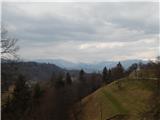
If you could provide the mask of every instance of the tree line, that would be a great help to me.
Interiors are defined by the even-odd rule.
[[[89,73],[91,74],[86,73],[83,69],[80,70],[78,76],[75,77],[76,79],[68,72],[64,73],[65,72],[55,73],[54,71],[50,79],[47,84],[47,87],[42,86],[40,83],[30,86],[24,76],[20,74],[17,79],[14,85],[15,85],[13,93],[9,96],[6,102],[2,107],[2,119],[7,120],[19,120],[24,119],[22,120],[35,119],[41,119],[43,120],[41,116],[42,114],[38,114],[34,111],[38,110],[36,108],[42,109],[44,106],[41,108],[39,108],[41,105],[46,103],[49,101],[45,100],[45,103],[43,103],[42,99],[46,98],[49,96],[53,96],[49,98],[50,100],[51,101],[50,106],[53,108],[49,111],[46,110],[43,114],[46,116],[45,118],[51,119],[66,120],[70,120],[70,114],[72,114],[67,111],[70,111],[75,103],[77,102],[81,102],[82,99],[86,96],[90,94],[102,86],[124,77],[128,74],[128,70],[129,72],[133,71],[132,66],[126,70],[123,67],[120,62],[116,65],[116,66],[110,69],[104,68],[102,72],[103,73]],[[80,106],[80,108],[82,107],[84,106]],[[76,114],[77,116],[77,113],[73,113]]]

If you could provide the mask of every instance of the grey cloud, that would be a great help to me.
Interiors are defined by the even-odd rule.
[[[87,3],[83,4],[73,3],[69,6],[65,6],[65,3],[59,3],[57,6],[53,4],[49,5],[30,4],[30,5],[21,4],[11,5],[2,5],[2,22],[6,23],[17,28],[11,33],[20,39],[19,44],[21,46],[20,53],[26,57],[42,56],[49,57],[59,57],[63,56],[67,59],[82,59],[80,60],[112,59],[115,55],[119,56],[128,55],[140,52],[141,51],[147,51],[154,47],[154,44],[143,46],[143,43],[137,43],[133,46],[129,45],[122,48],[107,49],[103,50],[99,49],[91,50],[93,49],[79,50],[73,46],[87,42],[123,42],[129,43],[127,42],[139,41],[148,38],[154,38],[155,42],[159,33],[158,25],[159,25],[158,11],[158,7],[156,3],[147,2],[145,3],[120,3],[97,3],[91,4]],[[33,49],[34,52],[30,53],[26,53],[27,49]],[[31,10],[27,8],[31,5]],[[72,42],[69,44],[64,44],[67,42]],[[66,45],[69,47],[62,47]],[[53,46],[48,48],[49,45]],[[22,7],[25,5],[24,9]],[[52,47],[55,49],[53,51]],[[39,49],[44,48],[41,50]]]
[[[115,30],[120,28],[129,28],[128,31],[133,30],[138,30],[147,31],[147,35],[149,31],[153,33],[158,31],[157,23],[157,19],[155,19],[154,24],[152,23],[149,27],[147,22],[146,24],[146,17],[143,17],[143,14],[139,14],[142,15],[142,19],[136,19],[137,16],[135,15],[137,12],[134,13],[132,9],[130,8],[136,8],[138,7],[134,5],[138,5],[142,7],[143,7],[143,4],[139,5],[140,4],[130,5],[129,3],[130,9],[126,9],[127,4],[116,3],[112,4],[108,3],[110,4],[103,5],[99,4],[94,6],[90,5],[87,6],[91,9],[89,12],[92,13],[94,12],[98,14],[91,16],[84,16],[81,21],[70,20],[65,17],[61,17],[57,15],[52,15],[54,16],[48,15],[43,15],[43,18],[34,18],[34,20],[32,16],[26,16],[19,12],[15,12],[15,15],[12,10],[11,12],[12,14],[9,13],[9,11],[8,10],[8,15],[7,17],[7,12],[5,13],[5,8],[4,11],[5,14],[1,17],[3,19],[17,25],[17,26],[20,25],[20,31],[28,32],[32,35],[34,32],[34,34],[38,34],[40,36],[43,34],[47,36],[53,35],[56,36],[60,36],[60,40],[62,35],[63,37],[64,35],[63,39],[71,37],[70,38],[70,39],[74,37],[75,40],[90,39],[90,38],[94,40],[95,40],[96,37],[100,39],[102,39],[104,35],[100,35],[102,34],[94,36],[96,34],[96,30],[100,27],[104,25],[105,25],[104,22],[111,22],[114,26],[114,24],[119,25],[118,27],[112,26],[111,27],[115,29]],[[102,30],[106,31],[106,37],[109,30],[110,32],[110,27],[108,26]],[[126,16],[132,14],[133,14],[135,17],[135,19],[127,18]],[[83,5],[79,4],[80,8],[83,8]],[[101,23],[101,26],[100,25],[96,25],[96,23]],[[125,13],[125,16],[125,17],[120,14]],[[94,22],[92,23],[90,22],[93,18]],[[74,10],[74,7],[69,8]],[[154,5],[150,6],[152,7],[156,6]],[[81,15],[77,17],[83,17]],[[147,12],[142,9],[142,11]],[[93,39],[92,37],[93,35],[94,37]],[[147,8],[150,7],[149,5]],[[84,34],[84,39],[83,37]],[[78,37],[80,36],[81,38]]]

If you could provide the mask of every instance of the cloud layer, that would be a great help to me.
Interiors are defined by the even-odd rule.
[[[117,3],[119,2],[113,3],[108,3],[4,3],[2,6],[2,23],[7,24],[11,35],[16,36],[19,40],[20,49],[19,53],[24,59],[47,58],[61,58],[77,62],[87,62],[100,61],[111,60],[134,59],[152,59],[156,57],[158,53],[158,44],[157,46],[159,35],[159,17],[158,4],[155,2],[149,2]]]

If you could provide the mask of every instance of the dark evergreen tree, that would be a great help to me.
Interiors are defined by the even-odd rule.
[[[15,89],[13,93],[13,106],[15,107],[13,107],[17,112],[18,113],[19,113],[17,117],[19,118],[28,108],[30,104],[31,96],[31,92],[28,85],[27,86],[26,81],[23,75],[19,75],[19,77],[15,85]]]
[[[29,112],[30,107],[31,103],[31,93],[30,89],[26,83],[26,81],[24,77],[25,76],[19,75],[19,77],[15,84],[15,88],[13,92],[12,99],[10,99],[8,103],[7,108],[5,108],[3,109],[3,113],[5,117],[6,120],[9,117],[10,120],[18,120],[23,119],[24,115],[24,113]],[[6,115],[8,116],[5,116]]]
[[[70,75],[67,71],[66,76],[66,82],[69,86],[70,85],[72,84],[72,80]]]
[[[109,82],[107,80],[107,77],[108,71],[106,67],[104,67],[102,75],[103,82],[105,83]]]
[[[110,68],[108,71],[108,81],[111,82],[112,82],[112,72]]]
[[[115,73],[116,79],[120,79],[120,78],[124,77],[124,69],[120,62],[117,64],[115,71],[116,69]]]
[[[124,69],[120,62],[119,62],[116,67],[112,69],[113,71],[113,79],[116,80],[120,79],[120,78],[124,77]],[[118,89],[122,89],[122,86],[121,81],[117,81],[116,84],[118,88]]]
[[[85,81],[84,78],[85,80],[84,75],[85,73],[83,69],[81,69],[79,73],[79,81],[81,82],[85,82]]]
[[[84,69],[80,70],[79,75],[79,79],[78,92],[79,99],[81,99],[86,95],[87,91],[87,83],[85,77],[85,72],[82,70]]]

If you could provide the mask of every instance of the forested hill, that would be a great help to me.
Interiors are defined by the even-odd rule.
[[[26,80],[36,81],[39,80],[37,81],[44,80],[49,80],[51,77],[53,73],[55,73],[59,74],[64,72],[67,71],[53,64],[40,63],[32,62],[13,62],[9,61],[11,62],[2,62],[1,66],[2,70],[2,78],[1,78],[3,86],[2,90],[5,89],[5,85],[6,87],[12,83],[16,80],[18,75],[21,74],[25,76]]]

